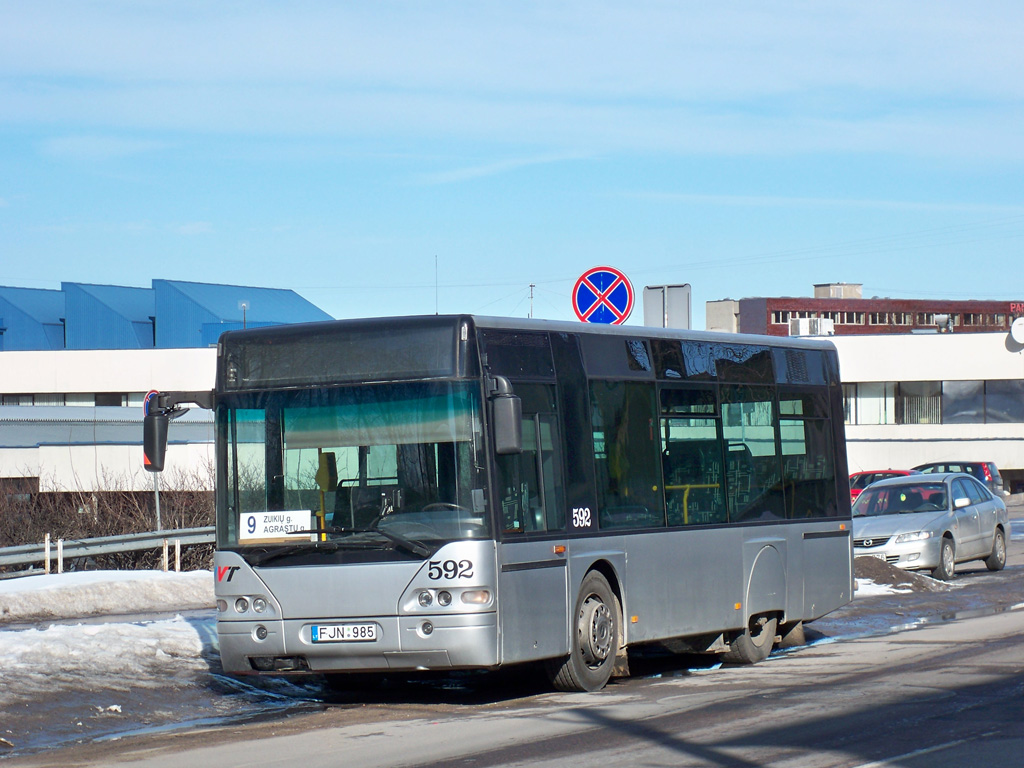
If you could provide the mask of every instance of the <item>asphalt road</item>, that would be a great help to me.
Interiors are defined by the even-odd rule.
[[[630,766],[748,766],[957,768],[1024,765],[1024,506],[1015,498],[1010,506],[1016,534],[1009,543],[1008,568],[995,574],[976,564],[961,567],[952,588],[864,598],[807,627],[812,646],[774,654],[767,662],[751,667],[710,667],[693,657],[650,657],[634,660],[634,678],[616,681],[597,695],[550,693],[542,681],[518,669],[499,677],[473,677],[333,693],[318,707],[285,717],[277,712],[241,725],[206,727],[73,746],[10,760],[11,764],[81,766],[128,764],[153,768],[178,768],[182,765],[251,766],[505,766],[625,765]]]
[[[1024,610],[1012,610],[956,621],[936,622],[914,630],[821,645],[779,655],[757,666],[680,672],[617,682],[599,694],[538,694],[480,704],[428,704],[404,701],[358,707],[338,706],[310,715],[228,729],[199,730],[162,737],[81,746],[18,762],[25,765],[94,766],[124,764],[149,768],[273,766],[388,768],[399,766],[548,766],[556,768],[585,765],[667,766],[749,766],[957,768],[1021,765],[1024,742]]]

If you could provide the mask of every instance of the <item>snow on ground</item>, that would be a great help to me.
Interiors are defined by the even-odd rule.
[[[885,595],[911,593],[913,589],[897,587],[891,584],[879,584],[869,579],[856,579],[855,598]]]
[[[214,605],[212,572],[166,573],[159,571],[96,571],[32,576],[0,581],[0,712],[13,701],[82,687],[121,691],[134,687],[151,687],[185,684],[208,666],[204,658],[217,651],[213,614],[187,617],[173,612],[210,608]],[[167,618],[131,620],[128,615],[168,613]],[[88,619],[99,615],[114,619],[99,622]]]
[[[214,607],[214,583],[211,571],[197,571],[182,573],[134,570],[130,571],[90,571],[31,576],[0,580],[0,623],[78,618],[99,615],[118,615],[203,609]]]

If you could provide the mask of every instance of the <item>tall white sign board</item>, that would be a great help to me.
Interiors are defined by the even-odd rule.
[[[643,292],[644,326],[683,329],[690,329],[692,316],[691,307],[691,287],[689,283],[680,285],[656,286],[646,286]]]

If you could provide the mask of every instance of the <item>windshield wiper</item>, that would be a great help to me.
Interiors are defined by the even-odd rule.
[[[251,562],[252,566],[259,566],[284,557],[311,551],[336,551],[339,547],[336,543],[330,542],[314,542],[313,544],[289,545],[279,549],[268,550],[258,555],[254,556]]]
[[[436,549],[431,549],[418,541],[412,540],[389,531],[376,527],[353,528],[328,526],[323,528],[304,530],[290,531],[289,534],[320,534],[325,533],[335,535],[343,535],[361,533],[376,533],[387,539],[398,547],[425,559],[433,555]]]

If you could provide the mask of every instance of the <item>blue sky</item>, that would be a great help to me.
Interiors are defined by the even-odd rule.
[[[702,328],[706,300],[763,295],[810,295],[815,282],[863,282],[865,297],[1023,299],[1024,224],[1024,4],[1017,2],[526,2],[195,2],[0,0],[0,284],[55,289],[64,281],[146,286],[155,278],[292,288],[335,317],[457,312],[525,316],[539,317],[572,319],[571,288],[583,271],[604,263],[625,271],[639,293],[645,284],[692,284],[695,327]],[[639,300],[630,323],[643,321]]]

